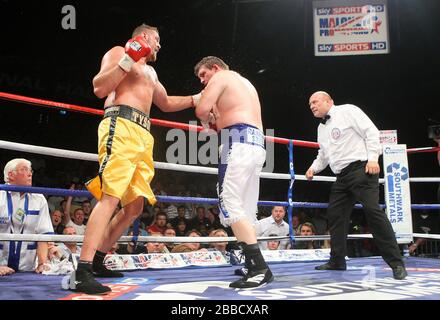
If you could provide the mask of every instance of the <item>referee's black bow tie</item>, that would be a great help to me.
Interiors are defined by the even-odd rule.
[[[328,115],[325,115],[322,119],[321,117],[320,121],[322,124],[326,124],[327,120],[331,118],[331,116],[327,114]]]

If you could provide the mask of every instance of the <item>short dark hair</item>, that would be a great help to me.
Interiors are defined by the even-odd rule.
[[[158,27],[151,26],[144,23],[143,24],[135,28],[132,34],[132,37],[139,35],[146,30],[152,30],[157,32],[158,34],[159,32],[157,28]]]
[[[221,59],[217,57],[213,56],[207,56],[202,59],[195,65],[194,70],[195,75],[198,76],[199,69],[203,66],[204,66],[210,70],[212,69],[214,65],[218,65],[220,67],[225,70],[229,70],[229,66]]]

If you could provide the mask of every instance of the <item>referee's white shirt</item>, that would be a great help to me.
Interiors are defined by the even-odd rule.
[[[360,160],[377,161],[381,152],[381,147],[379,139],[379,130],[364,112],[356,106],[351,104],[346,104],[337,106],[333,105],[328,112],[330,116],[325,125],[321,123],[318,127],[318,142],[320,147],[317,157],[314,161],[311,166],[315,173],[322,171],[329,165],[334,174],[338,174],[347,166],[352,162]]]

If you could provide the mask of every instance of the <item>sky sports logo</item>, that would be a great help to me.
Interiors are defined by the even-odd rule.
[[[342,52],[365,51],[386,50],[386,42],[367,42],[363,43],[356,43],[334,44],[319,44],[318,47],[318,52]]]
[[[364,6],[354,6],[334,7],[316,8],[317,15],[336,15],[357,14],[365,14],[377,12],[384,12],[385,10],[385,6],[383,5],[366,5]]]

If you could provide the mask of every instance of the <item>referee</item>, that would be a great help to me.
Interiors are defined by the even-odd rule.
[[[332,99],[328,93],[319,90],[310,97],[309,104],[314,117],[321,119],[321,123],[318,127],[318,141],[320,148],[316,158],[306,173],[307,180],[312,180],[315,173],[322,171],[329,165],[337,178],[335,183],[331,186],[329,205],[327,212],[331,241],[331,253],[329,262],[314,268],[318,270],[346,270],[347,236],[351,213],[356,202],[359,201],[363,206],[368,224],[376,244],[383,258],[392,269],[394,278],[400,280],[405,278],[407,274],[391,224],[383,210],[379,206],[379,186],[378,181],[380,169],[378,159],[381,152],[378,129],[365,113],[355,105],[347,104],[335,106]]]

